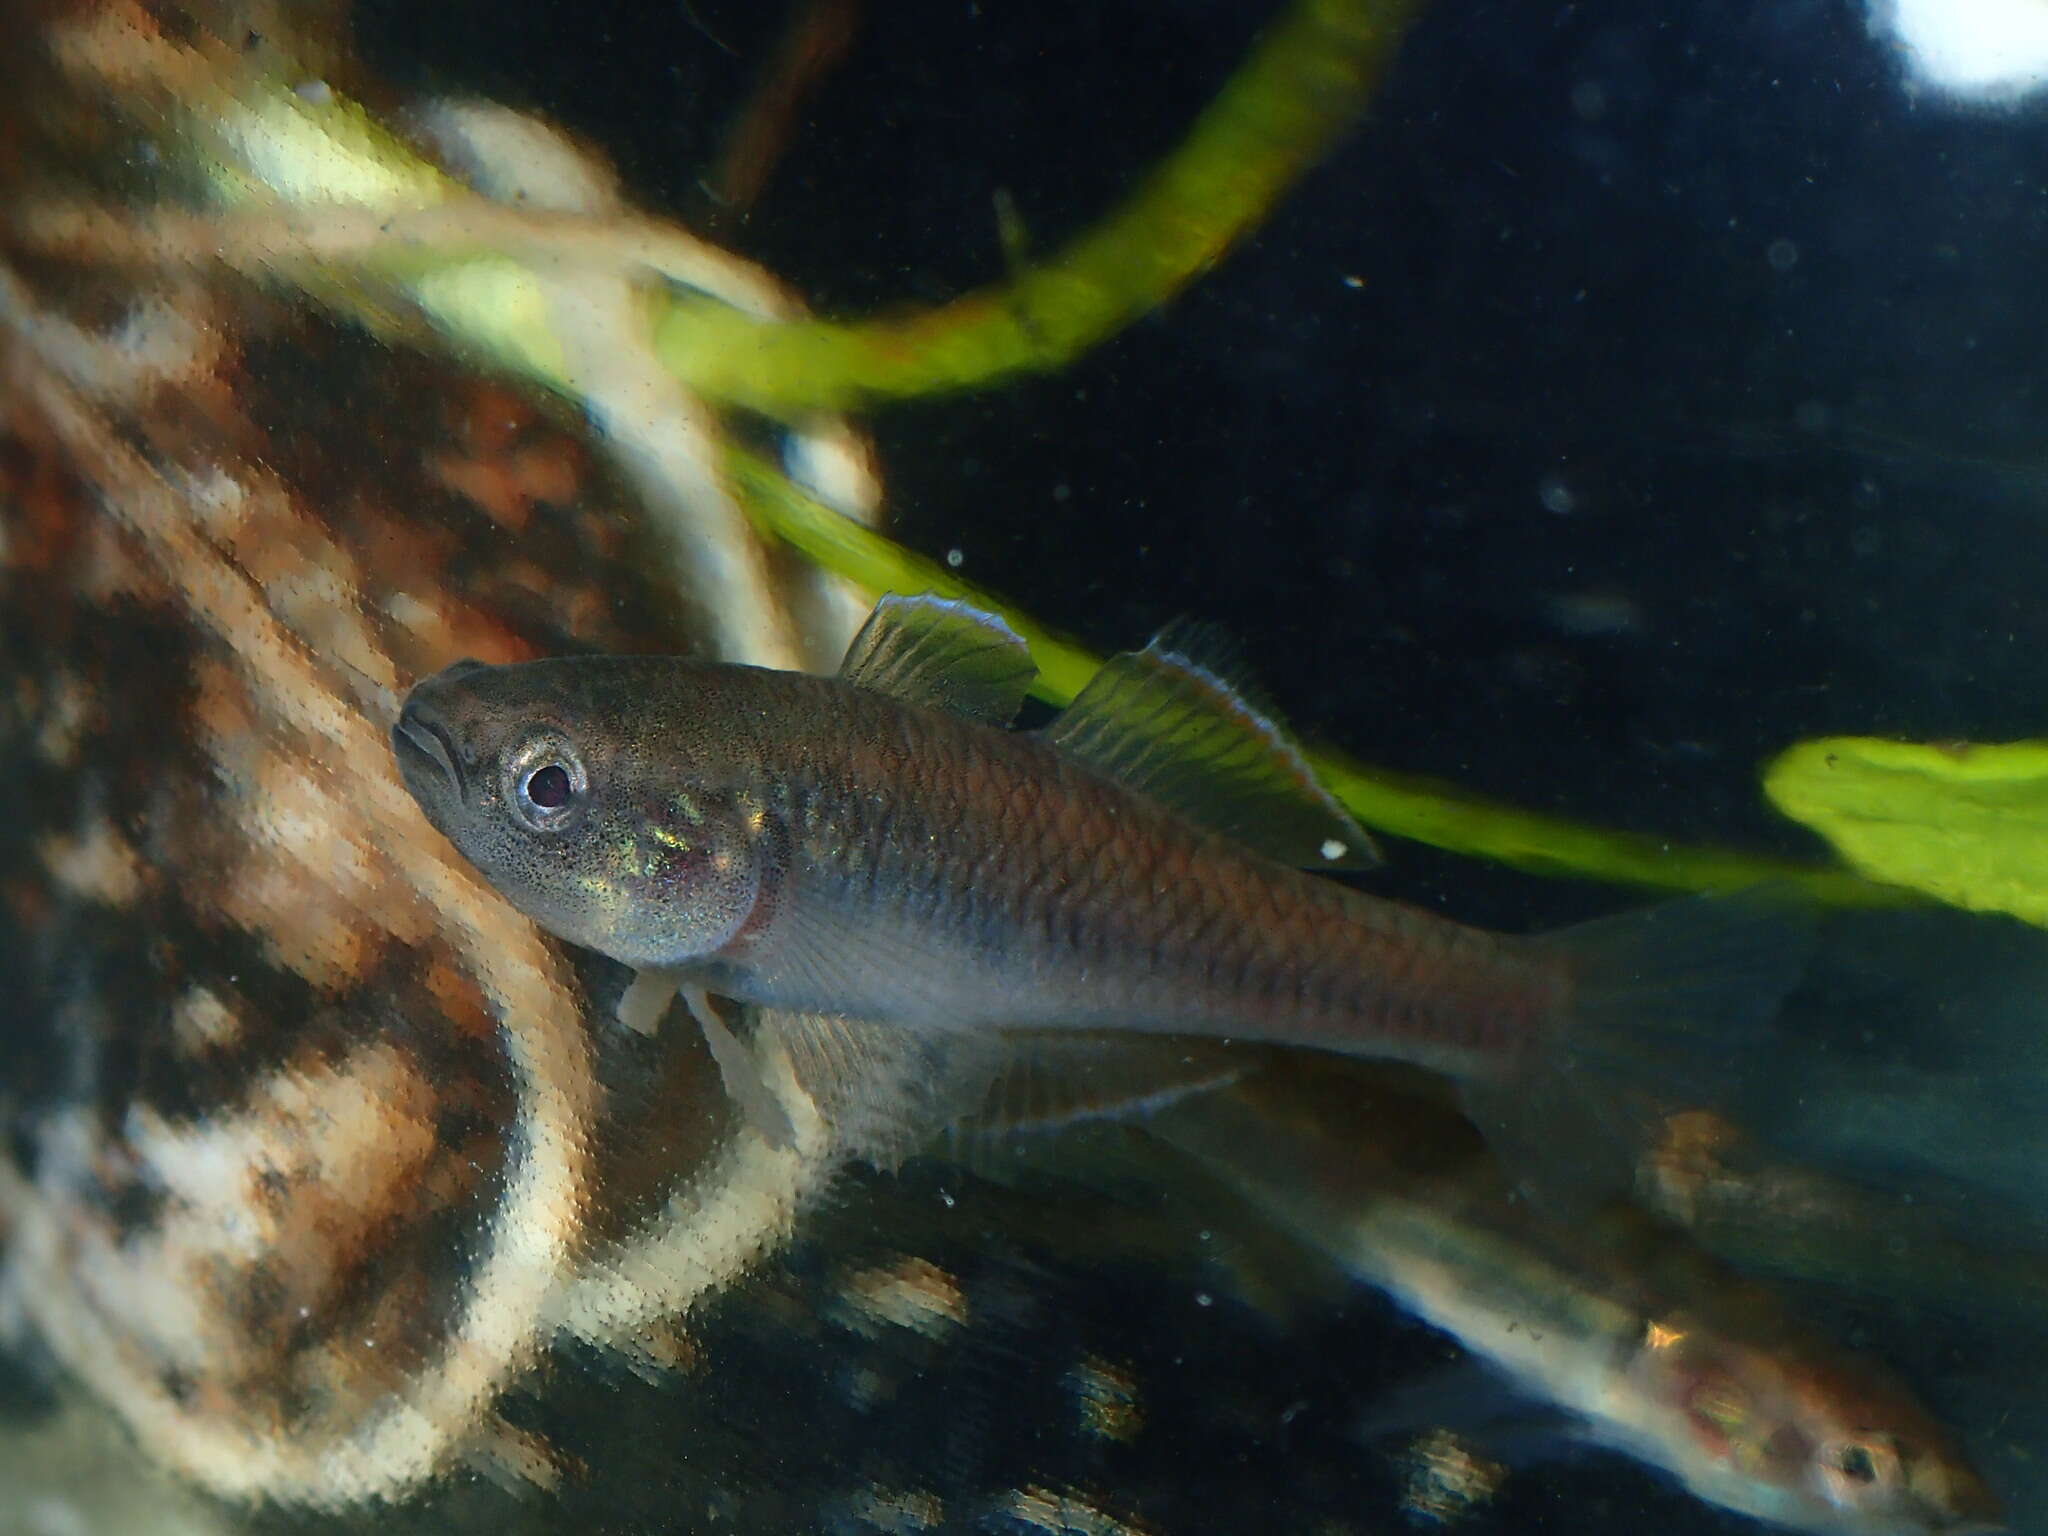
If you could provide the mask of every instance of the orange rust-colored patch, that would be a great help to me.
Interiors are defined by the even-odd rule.
[[[426,989],[442,1011],[442,1022],[452,1032],[479,1039],[488,1039],[494,1031],[494,1024],[480,989],[470,975],[451,964],[445,955],[437,953],[426,969],[423,979]]]
[[[456,410],[453,426],[459,445],[455,451],[433,455],[427,462],[431,477],[474,504],[509,532],[524,532],[530,526],[537,504],[566,505],[576,499],[587,472],[583,450],[575,441],[558,432],[528,403],[494,386],[478,386]]]
[[[0,457],[0,495],[12,509],[0,545],[0,565],[33,574],[49,573],[68,561],[71,551],[87,523],[80,509],[81,487],[65,469],[56,451],[42,439],[29,412],[17,412],[11,422],[13,433],[12,451]]]

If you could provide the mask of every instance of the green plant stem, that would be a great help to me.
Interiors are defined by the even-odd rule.
[[[1869,882],[1840,869],[1683,844],[1630,832],[1589,826],[1495,802],[1435,780],[1370,767],[1333,750],[1311,750],[1310,763],[1329,789],[1370,829],[1546,876],[1568,876],[1673,891],[1721,891],[1765,885],[1792,885],[1831,905],[1869,906],[1907,901],[1907,893]],[[1029,644],[1040,670],[1033,692],[1054,706],[1068,704],[1101,663],[1101,658],[961,578],[804,494],[759,456],[729,448],[725,467],[741,503],[762,530],[870,592],[933,593],[966,600],[1002,616]]]
[[[1421,0],[1298,0],[1268,30],[1186,137],[1123,206],[1054,255],[1001,284],[917,313],[852,322],[766,323],[703,299],[665,295],[654,318],[656,351],[679,379],[702,395],[779,416],[990,386],[1020,372],[1056,370],[1119,329],[1168,300],[1262,221],[1278,199],[1363,110]]]

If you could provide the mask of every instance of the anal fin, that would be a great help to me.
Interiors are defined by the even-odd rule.
[[[948,1132],[957,1143],[1047,1132],[1098,1120],[1138,1120],[1190,1096],[1230,1085],[1257,1063],[1243,1049],[1205,1040],[1049,1031],[926,1032],[894,1024],[824,1015],[774,1012],[760,1026],[774,1029],[799,1083],[834,1127],[842,1148],[889,1168]]]
[[[1142,1119],[1188,1097],[1229,1086],[1258,1064],[1242,1050],[1213,1040],[1048,1031],[1015,1031],[1000,1038],[1004,1056],[969,1118],[972,1128],[1000,1134],[1052,1130],[1090,1121]]]

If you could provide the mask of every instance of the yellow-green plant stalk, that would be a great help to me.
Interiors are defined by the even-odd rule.
[[[1338,799],[1367,827],[1463,855],[1487,859],[1541,875],[1579,877],[1674,891],[1712,891],[1788,883],[1832,904],[1871,905],[1904,899],[1901,894],[1835,869],[1725,850],[1693,846],[1636,833],[1585,825],[1496,802],[1435,780],[1366,766],[1338,752],[1320,748],[1309,753],[1313,768]],[[1033,692],[1054,705],[1068,704],[1101,664],[1101,658],[939,565],[850,520],[803,493],[757,456],[729,450],[727,468],[742,504],[761,526],[813,560],[876,594],[932,592],[963,599],[1001,615],[1029,644],[1040,671]]]
[[[1420,0],[1299,0],[1269,30],[1186,137],[1123,206],[1058,252],[1007,281],[929,310],[862,321],[770,325],[702,300],[668,301],[656,322],[656,349],[677,376],[704,395],[780,416],[987,386],[1022,372],[1055,370],[1177,293],[1259,224],[1293,182],[1365,108]]]

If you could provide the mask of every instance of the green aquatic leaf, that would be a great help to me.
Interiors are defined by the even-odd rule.
[[[2006,913],[2048,927],[2048,740],[1995,745],[1912,743],[1842,736],[1799,743],[1770,764],[1764,779],[1765,792],[1779,811],[1820,833],[1852,867],[1877,880],[1919,891],[1965,909]]]

